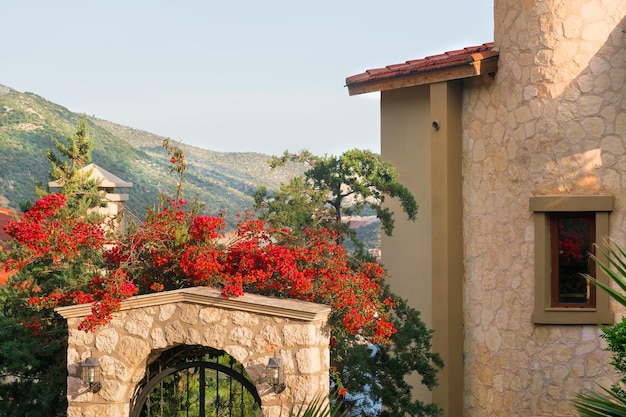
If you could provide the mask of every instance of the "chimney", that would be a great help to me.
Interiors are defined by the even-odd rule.
[[[104,193],[103,202],[104,206],[93,210],[112,219],[123,210],[124,202],[129,199],[129,195],[116,192],[115,188],[131,188],[133,184],[123,180],[102,168],[92,163],[80,169],[79,172],[84,173],[90,172],[89,179],[95,180],[99,183],[98,190]],[[49,188],[60,188],[64,185],[61,180],[48,182]]]

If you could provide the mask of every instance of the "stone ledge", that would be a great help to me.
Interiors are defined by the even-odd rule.
[[[286,299],[249,294],[227,299],[223,297],[218,289],[206,287],[194,287],[158,293],[139,295],[123,301],[119,311],[123,311],[166,304],[183,302],[260,314],[306,321],[315,321],[327,319],[331,311],[330,306],[292,299]],[[54,310],[66,319],[86,316],[91,313],[91,304],[82,304],[73,306],[59,307]]]

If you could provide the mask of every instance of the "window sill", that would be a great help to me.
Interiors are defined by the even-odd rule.
[[[542,311],[535,311],[532,315],[532,322],[536,324],[566,324],[570,325],[581,324],[609,324],[614,322],[614,313],[609,311],[599,311],[595,308],[577,308],[548,308]]]

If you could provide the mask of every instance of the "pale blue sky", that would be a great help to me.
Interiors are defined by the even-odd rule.
[[[493,0],[379,1],[241,1],[79,0],[22,0],[3,3],[1,11],[0,83],[20,91],[30,91],[79,113],[84,113],[209,149],[221,151],[253,151],[276,154],[288,149],[294,151],[306,148],[318,154],[334,154],[356,147],[379,151],[379,93],[349,97],[344,78],[370,69],[493,41]]]

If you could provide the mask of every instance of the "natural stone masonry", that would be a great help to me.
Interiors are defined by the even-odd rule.
[[[262,400],[263,416],[277,417],[294,403],[308,402],[317,394],[326,395],[329,390],[329,334],[327,323],[330,307],[294,300],[278,299],[252,295],[226,300],[214,289],[200,287],[134,297],[123,302],[122,308],[109,324],[89,333],[77,329],[80,322],[90,311],[90,305],[64,307],[56,310],[67,319],[69,328],[68,358],[68,417],[128,417],[129,404],[136,385],[144,375],[150,355],[181,344],[210,346],[225,351],[243,364],[250,377],[257,382],[257,389]],[[286,391],[276,395],[264,380],[265,366],[275,352],[279,354],[285,367]],[[102,388],[97,394],[90,393],[80,379],[80,363],[90,356],[98,358],[101,364]]]
[[[610,235],[618,242],[625,242],[626,170],[626,3],[622,0],[495,0],[495,46],[500,52],[497,75],[466,80],[463,107],[463,177],[465,260],[465,415],[473,417],[496,417],[566,416],[575,415],[571,401],[576,393],[584,389],[610,384],[614,377],[597,325],[535,325],[530,321],[534,296],[534,231],[532,215],[527,204],[533,195],[611,194],[615,196],[615,210],[610,215]]]

